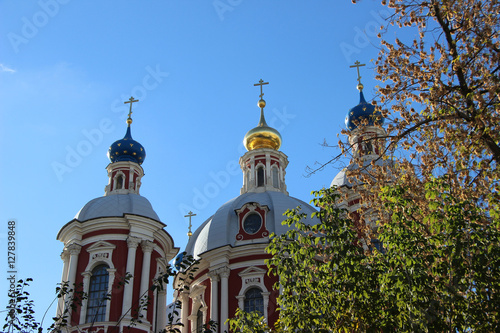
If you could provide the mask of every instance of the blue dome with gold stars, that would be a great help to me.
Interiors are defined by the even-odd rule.
[[[110,147],[108,151],[108,157],[112,163],[122,161],[129,161],[137,163],[140,165],[144,162],[146,155],[145,149],[140,143],[132,139],[131,133],[130,124],[128,125],[127,131],[123,139],[115,141]]]
[[[361,88],[360,90],[360,103],[354,107],[350,109],[346,116],[345,122],[347,129],[351,131],[355,129],[360,125],[369,126],[379,126],[383,125],[384,121],[381,112],[375,109],[375,106],[370,103],[367,103],[365,99]]]

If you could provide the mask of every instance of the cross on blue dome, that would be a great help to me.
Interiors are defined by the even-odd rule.
[[[360,101],[358,105],[350,109],[346,116],[345,121],[346,126],[349,131],[356,129],[359,125],[366,126],[379,126],[383,125],[384,121],[381,112],[375,109],[375,106],[370,103],[367,103],[364,97],[363,92],[363,85],[361,82],[360,67],[366,66],[358,61],[357,60],[350,68],[356,68],[358,77],[357,76],[358,83],[357,88],[360,92]]]
[[[128,115],[127,123],[128,125],[126,133],[123,139],[115,141],[110,147],[108,151],[108,157],[112,163],[123,161],[129,161],[137,163],[140,165],[145,161],[146,153],[144,147],[138,142],[134,140],[131,135],[131,128],[130,126],[132,122],[131,116],[132,112],[132,103],[140,101],[132,97],[127,101],[123,103],[130,104],[130,109]]]

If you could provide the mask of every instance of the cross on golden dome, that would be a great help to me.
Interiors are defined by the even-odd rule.
[[[254,86],[260,86],[260,90],[261,94],[259,96],[261,100],[264,94],[263,91],[263,87],[261,86],[269,84],[269,82],[265,82],[261,79],[260,78],[259,83],[254,84]]]

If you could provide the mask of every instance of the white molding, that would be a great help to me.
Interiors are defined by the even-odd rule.
[[[191,325],[192,331],[197,332],[196,322],[198,309],[202,311],[203,319],[203,323],[207,322],[206,321],[206,313],[208,308],[204,299],[205,289],[206,291],[206,286],[198,284],[190,288],[189,297],[192,299],[191,314],[186,318],[191,321]]]
[[[98,265],[103,263],[107,265],[111,269],[115,268],[113,263],[112,256],[113,251],[116,247],[115,245],[105,241],[99,241],[87,248],[86,250],[89,254],[89,260],[87,264],[86,268],[84,272],[90,272]]]
[[[168,232],[164,228],[167,226],[163,223],[146,217],[125,213],[123,217],[102,217],[82,222],[74,220],[64,226],[59,232],[57,239],[63,242],[65,245],[74,242],[80,242],[84,245],[91,243],[96,240],[105,238],[109,240],[123,240],[127,238],[128,234],[120,234],[106,233],[106,230],[118,229],[119,230],[127,230],[131,236],[138,237],[142,239],[151,241],[156,240],[158,244],[155,243],[155,250],[169,261],[174,258],[179,251],[174,245],[174,241]],[[103,232],[103,234],[95,235],[82,240],[83,235],[87,234],[93,232]]]

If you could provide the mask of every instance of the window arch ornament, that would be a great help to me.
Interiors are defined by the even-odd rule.
[[[116,247],[114,244],[104,241],[98,241],[87,248],[86,250],[89,254],[89,260],[84,272],[82,273],[83,277],[83,291],[90,296],[91,288],[91,280],[95,269],[99,266],[107,266],[108,279],[106,292],[112,290],[116,270],[112,261],[112,256],[113,252]],[[90,297],[83,300],[80,315],[80,324],[83,324],[87,322],[88,314],[87,314]],[[102,307],[105,309],[104,317],[104,321],[109,321],[111,299],[107,299]]]
[[[248,297],[258,296],[256,293],[257,289],[260,293],[262,302],[262,314],[267,320],[268,316],[268,312],[269,298],[270,293],[267,289],[264,283],[264,278],[267,272],[268,271],[259,267],[252,266],[247,268],[239,273],[238,274],[241,278],[241,284],[242,286],[236,298],[238,299],[238,307],[241,309],[246,310],[245,308],[247,304],[252,304],[251,299]],[[258,298],[253,299],[258,302],[257,300]],[[255,305],[258,305],[256,303],[252,303]]]
[[[269,232],[266,225],[266,215],[269,210],[268,206],[262,205],[262,206],[254,202],[244,204],[240,209],[235,210],[238,217],[239,231],[236,236],[237,241],[260,239],[268,236]]]
[[[204,295],[206,286],[202,285],[196,285],[190,289],[189,297],[192,299],[191,314],[188,318],[190,322],[191,326],[191,332],[202,332],[202,327],[198,327],[200,322],[203,325],[206,321],[207,310],[208,308],[204,300]],[[200,315],[202,316],[200,319]]]

